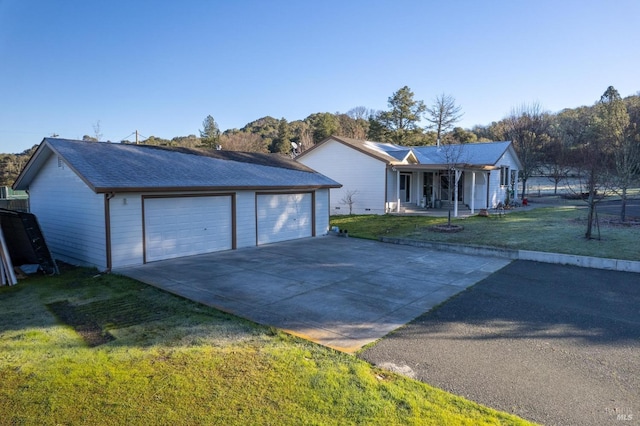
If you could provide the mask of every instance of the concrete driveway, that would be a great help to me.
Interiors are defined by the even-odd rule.
[[[491,407],[546,425],[575,425],[640,424],[640,274],[592,269],[522,261],[516,261],[476,285],[388,336],[358,355],[379,366],[402,373]]]
[[[277,327],[290,333],[345,352],[353,352],[399,327],[508,264],[510,260],[431,251],[421,248],[380,243],[375,241],[327,236],[156,262],[113,271],[170,292],[262,324]]]

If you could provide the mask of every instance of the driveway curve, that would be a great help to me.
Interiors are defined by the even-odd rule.
[[[360,357],[374,364],[407,375],[488,406],[546,425],[571,425],[640,424],[640,274],[608,271],[522,261],[516,261],[388,336],[360,353]]]

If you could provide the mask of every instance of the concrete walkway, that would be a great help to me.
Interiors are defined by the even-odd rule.
[[[265,325],[277,327],[290,333],[345,352],[353,352],[382,337],[508,264],[511,260],[492,257],[440,252],[421,248],[388,244],[375,241],[328,236],[287,242],[252,248],[168,260],[113,271],[167,291]]]

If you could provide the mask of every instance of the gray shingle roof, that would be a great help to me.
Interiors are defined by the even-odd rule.
[[[14,184],[15,188],[27,188],[42,162],[49,156],[44,153],[52,152],[58,155],[96,192],[147,190],[232,189],[269,189],[339,187],[337,182],[294,161],[276,155],[222,151],[210,151],[191,149],[138,145],[45,138],[36,152]],[[39,160],[39,155],[46,158]]]
[[[420,164],[445,164],[449,163],[451,158],[458,159],[454,162],[478,165],[495,165],[506,151],[511,143],[507,141],[499,142],[475,143],[459,144],[441,147],[433,146],[427,146],[413,147],[413,150]]]

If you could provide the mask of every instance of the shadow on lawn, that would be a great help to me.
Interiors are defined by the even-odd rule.
[[[425,339],[438,338],[458,340],[529,339],[573,339],[596,345],[635,345],[640,347],[640,274],[608,271],[522,261],[516,261],[433,310],[414,320],[402,333],[404,338],[410,333]],[[473,334],[460,334],[455,329],[457,325],[473,326]],[[393,333],[386,339],[394,339]]]
[[[84,341],[87,346],[92,348],[106,344],[113,346],[131,345],[146,346],[163,342],[169,344],[189,335],[196,339],[214,336],[219,334],[227,340],[236,340],[232,337],[236,331],[239,338],[247,334],[250,327],[244,321],[230,315],[121,276],[101,274],[92,269],[64,266],[61,275],[53,277],[35,276],[22,280],[15,287],[0,287],[0,337],[3,332],[24,331],[14,335],[13,339],[29,337],[32,330],[63,324],[72,328]],[[136,326],[139,336],[122,340],[116,337],[117,331]]]

